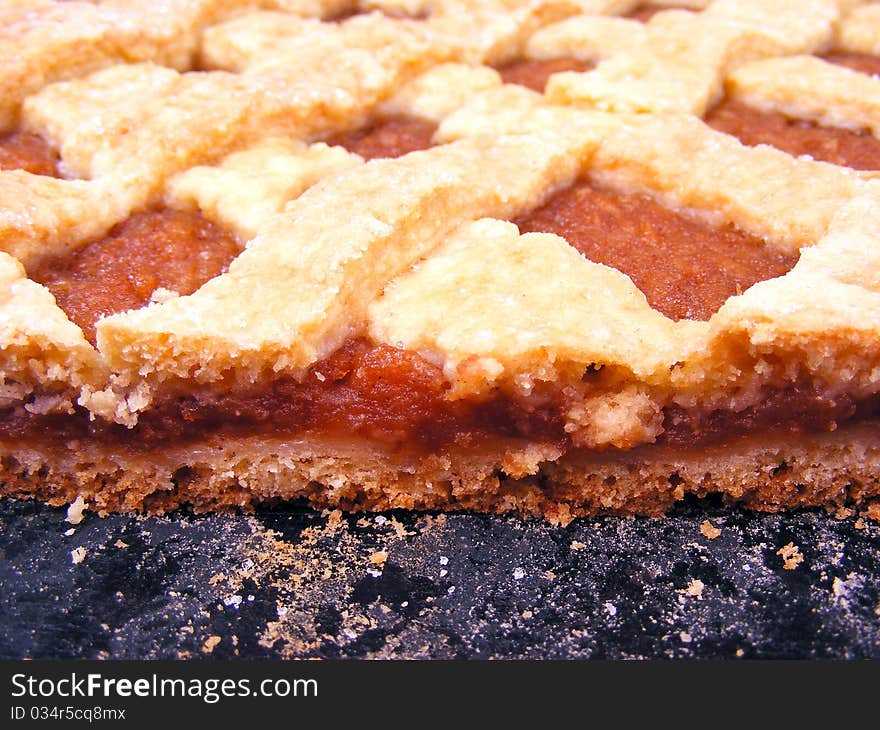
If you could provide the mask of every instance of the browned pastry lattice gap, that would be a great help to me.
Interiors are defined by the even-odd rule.
[[[430,8],[425,8],[420,11],[410,12],[405,8],[383,7],[366,9],[362,9],[357,2],[351,2],[348,7],[332,15],[323,18],[323,22],[336,23],[341,23],[358,16],[367,15],[374,13],[380,13],[390,19],[425,20],[430,16]]]
[[[826,61],[872,76],[880,76],[880,57],[867,54],[836,52],[828,54],[823,57]]]
[[[716,228],[684,217],[660,205],[644,195],[615,193],[599,188],[588,180],[583,180],[555,195],[542,206],[514,221],[522,232],[545,232],[559,234],[589,259],[618,269],[629,276],[655,309],[674,319],[708,320],[729,297],[740,293],[757,282],[785,274],[795,265],[797,257],[781,253],[758,239],[730,227]]]
[[[839,128],[822,126],[810,121],[792,119],[781,113],[760,111],[735,100],[725,99],[711,110],[706,117],[706,122],[716,130],[735,136],[746,145],[768,144],[795,156],[808,155],[815,159],[859,170],[880,170],[880,141],[867,131],[857,132]]]
[[[82,328],[90,342],[95,343],[95,322],[102,316],[141,307],[148,303],[156,290],[162,288],[184,295],[192,293],[207,281],[223,272],[242,248],[235,236],[197,213],[166,209],[137,213],[114,227],[107,236],[84,246],[69,257],[41,262],[29,271],[30,277],[46,286],[71,320]]]
[[[56,150],[44,139],[39,135],[27,132],[15,132],[0,136],[0,170],[11,170],[20,169],[35,174],[56,177],[62,177],[58,168],[59,156]]]
[[[633,10],[625,15],[624,17],[643,23],[648,23],[657,13],[669,10],[681,10],[692,11],[692,9],[683,6],[669,5],[658,5],[651,3],[642,3]]]
[[[350,152],[357,154],[367,160],[385,158],[395,158],[411,152],[426,149],[432,146],[432,139],[437,127],[436,122],[411,116],[395,116],[374,121],[359,129],[338,134],[326,139],[327,144],[342,146]]]
[[[543,93],[550,76],[556,73],[569,71],[584,72],[594,69],[596,64],[591,61],[583,61],[572,58],[560,58],[549,60],[521,60],[499,67],[498,70],[504,83],[521,85],[539,93]]]

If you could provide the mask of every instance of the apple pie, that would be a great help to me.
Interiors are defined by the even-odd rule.
[[[757,510],[863,505],[880,496],[880,44],[880,6],[849,0],[721,0],[647,4],[625,0],[0,0],[0,479],[3,494],[62,504],[82,499],[99,512],[230,509],[289,499],[350,510],[407,509],[517,511],[560,523],[596,513],[660,515],[687,495],[711,495]]]

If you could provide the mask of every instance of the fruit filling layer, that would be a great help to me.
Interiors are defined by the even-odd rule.
[[[301,381],[286,377],[223,395],[207,393],[160,397],[132,429],[91,419],[82,409],[73,414],[34,415],[20,405],[0,413],[0,439],[68,445],[87,439],[109,447],[139,451],[198,442],[214,437],[276,436],[281,438],[334,436],[419,453],[433,453],[449,447],[465,448],[498,439],[525,439],[534,443],[551,443],[563,450],[574,448],[565,426],[565,413],[571,405],[571,389],[552,388],[525,403],[499,392],[483,402],[447,399],[449,385],[440,369],[416,353],[352,339],[327,359],[314,365]],[[668,406],[662,411],[663,429],[656,443],[685,448],[718,442],[757,432],[798,433],[810,431],[831,431],[844,421],[876,419],[880,397],[857,402],[847,397],[831,397],[808,382],[798,382],[781,389],[767,389],[760,406],[737,412],[721,409],[690,409]]]
[[[867,131],[857,132],[839,128],[822,126],[810,121],[792,119],[780,113],[759,111],[735,100],[725,99],[710,111],[706,118],[706,123],[719,131],[735,136],[745,145],[768,144],[795,156],[808,155],[815,159],[859,170],[880,170],[880,141]]]
[[[341,146],[367,160],[385,158],[396,158],[413,151],[423,150],[432,146],[432,139],[437,126],[435,122],[415,117],[400,116],[383,119],[356,130],[342,133],[326,139],[327,144]]]
[[[521,85],[539,93],[543,93],[548,80],[553,74],[567,71],[584,72],[595,68],[595,63],[591,61],[583,61],[572,58],[561,58],[549,60],[524,60],[511,63],[497,69],[504,83]]]
[[[787,273],[797,261],[797,257],[784,254],[755,238],[730,227],[716,228],[685,217],[662,206],[644,195],[609,192],[584,180],[556,194],[540,207],[514,221],[522,232],[545,232],[559,234],[589,259],[615,268],[628,275],[654,308],[673,319],[708,320],[729,297],[740,293],[755,283]]]
[[[139,213],[116,225],[107,236],[78,249],[73,255],[62,259],[43,261],[28,272],[31,278],[46,286],[72,321],[81,327],[89,340],[95,342],[95,323],[99,317],[147,305],[157,290],[163,289],[183,295],[192,293],[204,283],[223,272],[242,248],[233,235],[194,212],[159,210]]]
[[[0,136],[0,170],[11,170],[20,169],[35,174],[54,177],[61,177],[58,167],[59,155],[45,139],[35,134],[24,132],[17,132]]]

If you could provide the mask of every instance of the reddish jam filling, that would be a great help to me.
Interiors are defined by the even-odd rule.
[[[91,422],[83,412],[73,416],[33,416],[21,408],[13,408],[0,415],[0,435],[20,439],[48,433],[61,440],[86,438],[147,448],[170,442],[180,443],[214,434],[261,434],[294,435],[300,433],[353,434],[393,446],[406,445],[416,448],[435,449],[453,442],[463,446],[486,434],[510,437],[521,436],[543,441],[562,440],[564,432],[555,408],[528,413],[508,399],[500,398],[482,404],[445,400],[448,384],[440,369],[413,352],[351,340],[326,360],[314,365],[302,382],[284,378],[251,390],[218,397],[189,396],[165,400],[141,415],[138,425],[132,430],[98,421]]]
[[[165,288],[183,295],[192,293],[205,282],[223,272],[241,248],[233,235],[196,213],[170,210],[136,213],[112,229],[106,237],[86,245],[68,258],[43,262],[28,273],[32,278],[48,287],[71,320],[81,327],[90,341],[95,342],[94,323],[102,316],[144,306],[157,288]]]
[[[541,407],[527,411],[521,405],[502,395],[481,403],[446,399],[448,385],[441,370],[413,352],[351,340],[327,360],[315,365],[301,382],[286,378],[245,391],[216,397],[207,395],[167,398],[142,415],[135,429],[89,420],[87,414],[36,416],[19,407],[0,413],[0,438],[22,440],[53,439],[60,444],[82,438],[141,451],[172,443],[179,445],[215,436],[242,436],[257,435],[289,437],[305,434],[356,436],[391,447],[427,452],[450,446],[478,446],[486,437],[515,438],[571,446],[563,427],[563,401],[549,397]],[[857,403],[848,398],[828,399],[808,383],[794,384],[785,389],[768,391],[762,407],[738,413],[726,411],[686,411],[671,406],[665,410],[664,432],[657,442],[677,447],[694,447],[760,431],[797,433],[832,430],[840,421],[876,419],[880,413],[880,397]]]
[[[23,132],[19,132],[0,136],[0,170],[14,170],[19,169],[35,174],[56,177],[61,177],[58,169],[59,155],[43,138],[35,134]]]
[[[682,6],[668,5],[656,5],[649,3],[639,5],[635,10],[633,10],[624,17],[643,23],[648,23],[657,13],[669,10],[693,10]]]
[[[379,121],[360,129],[336,135],[326,140],[327,144],[341,146],[351,152],[359,155],[367,160],[383,158],[395,158],[411,152],[426,149],[432,146],[432,139],[437,126],[433,121],[412,117],[393,117]]]
[[[757,282],[785,274],[797,262],[797,257],[780,253],[758,239],[731,228],[715,228],[685,218],[642,195],[614,193],[598,188],[588,181],[581,181],[555,195],[541,207],[515,221],[522,232],[549,232],[562,236],[589,259],[615,268],[628,275],[654,308],[673,319],[709,319],[727,299]]]
[[[553,60],[539,61],[522,60],[508,64],[497,69],[504,83],[521,85],[539,93],[543,93],[550,76],[556,73],[568,71],[584,72],[595,68],[595,63],[591,61],[582,61],[572,58],[562,58]]]
[[[856,132],[839,128],[821,126],[813,122],[791,119],[782,114],[759,111],[734,100],[724,100],[707,114],[706,122],[716,130],[735,136],[745,145],[768,144],[795,156],[809,155],[815,159],[860,170],[880,170],[880,142],[868,132]]]
[[[880,57],[865,54],[847,53],[830,53],[823,58],[827,61],[842,66],[844,66],[861,73],[873,76],[880,76]]]
[[[687,411],[676,406],[664,408],[664,431],[657,442],[679,447],[720,442],[732,435],[745,434],[763,430],[780,429],[792,433],[826,432],[835,430],[837,424],[852,420],[863,421],[880,417],[880,397],[876,396],[859,402],[846,395],[831,398],[809,383],[797,383],[782,389],[768,390],[760,406],[737,412],[727,410]]]

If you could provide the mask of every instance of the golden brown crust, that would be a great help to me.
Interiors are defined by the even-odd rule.
[[[108,376],[98,354],[86,340],[81,329],[70,322],[44,287],[28,279],[20,263],[7,254],[0,252],[0,339],[3,343],[2,362],[0,366],[0,409],[33,397],[28,407],[31,412],[71,409],[82,387],[94,386]]]
[[[192,167],[170,179],[166,188],[165,203],[174,209],[197,209],[207,217],[236,232],[243,241],[250,240],[270,217],[282,211],[286,203],[295,198],[322,178],[362,164],[363,160],[340,147],[330,147],[323,143],[307,144],[284,137],[268,137],[241,151],[230,154],[217,164]]]
[[[812,56],[793,56],[758,61],[740,66],[726,81],[728,95],[762,111],[780,112],[794,119],[815,121],[823,125],[859,131],[868,130],[876,137],[880,131],[880,80]]]
[[[84,444],[79,450],[57,453],[31,446],[5,444],[0,447],[0,489],[6,496],[33,497],[60,506],[82,498],[94,512],[129,511],[165,512],[186,504],[198,511],[245,509],[276,500],[303,499],[316,506],[368,511],[392,509],[465,510],[495,513],[517,512],[563,524],[578,516],[609,514],[660,516],[684,496],[720,494],[729,503],[764,511],[809,507],[861,506],[880,495],[880,451],[877,424],[866,424],[797,440],[764,434],[727,444],[691,451],[653,446],[608,454],[571,453],[560,459],[553,447],[534,444],[486,445],[478,451],[419,457],[381,452],[374,445],[302,440],[231,439],[137,455]]]

